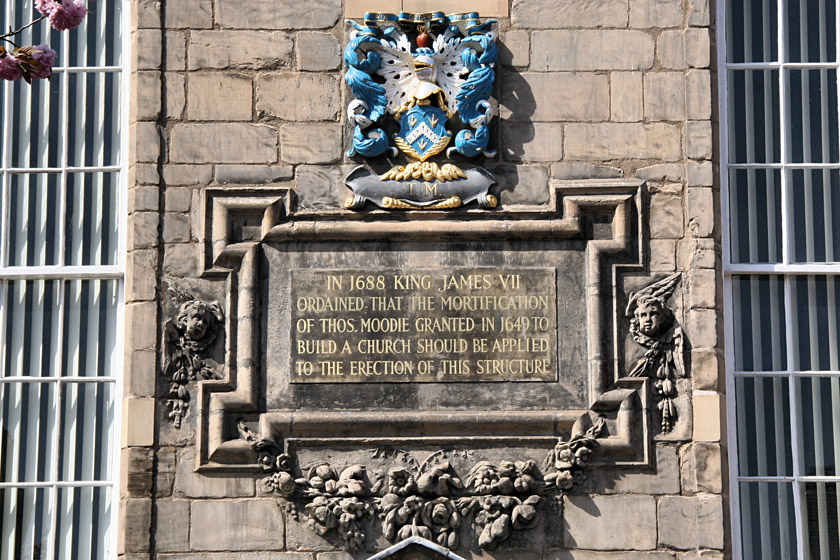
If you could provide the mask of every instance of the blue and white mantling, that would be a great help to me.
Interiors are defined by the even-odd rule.
[[[352,147],[347,154],[351,156],[376,157],[387,153],[393,157],[402,151],[409,159],[407,166],[397,166],[378,178],[382,183],[421,180],[446,183],[451,195],[446,206],[436,205],[445,198],[421,200],[412,192],[406,197],[382,196],[382,187],[372,196],[358,194],[363,176],[356,170],[352,173],[354,185],[347,181],[358,197],[348,202],[348,207],[359,208],[367,199],[387,208],[454,207],[454,199],[459,198],[459,204],[477,199],[482,206],[495,206],[495,198],[486,191],[476,194],[464,189],[470,181],[470,174],[450,162],[439,164],[428,160],[442,152],[447,159],[457,153],[466,157],[495,156],[488,148],[490,136],[488,125],[494,111],[489,101],[495,78],[495,67],[498,57],[495,33],[490,30],[494,20],[481,22],[477,12],[448,15],[436,12],[424,14],[365,14],[364,25],[350,21],[355,28],[344,54],[347,69],[345,79],[355,97],[348,106],[348,119],[354,126]],[[388,114],[395,119],[398,129],[390,138],[383,119]],[[457,115],[465,127],[455,134],[448,127]],[[383,204],[381,198],[401,199],[405,204]],[[492,175],[482,168],[479,181],[485,184]]]

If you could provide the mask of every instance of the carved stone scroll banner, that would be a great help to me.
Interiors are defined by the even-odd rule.
[[[326,216],[295,212],[293,192],[272,187],[206,188],[203,203],[206,277],[224,279],[228,299],[215,316],[223,317],[225,361],[215,376],[195,375],[196,470],[207,473],[260,477],[262,491],[285,498],[301,523],[333,545],[374,551],[406,538],[423,538],[449,548],[515,546],[530,531],[560,534],[563,498],[593,468],[650,465],[652,438],[679,438],[671,431],[686,414],[686,400],[676,390],[682,375],[682,336],[673,306],[679,278],[651,279],[644,270],[642,183],[629,181],[558,184],[546,210],[489,214],[475,211],[375,213],[375,220],[349,212]],[[656,393],[660,417],[648,401]],[[625,296],[627,278],[637,291]]]

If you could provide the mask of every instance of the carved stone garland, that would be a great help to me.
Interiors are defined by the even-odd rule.
[[[667,303],[681,279],[681,273],[675,273],[646,287],[638,292],[630,294],[626,315],[630,320],[630,332],[634,341],[646,350],[627,375],[631,377],[649,377],[655,379],[653,386],[661,398],[657,406],[661,416],[661,428],[663,433],[671,432],[676,415],[676,408],[674,401],[678,394],[676,382],[677,377],[686,377],[684,361],[684,342],[682,330],[676,321],[673,312]]]
[[[162,373],[170,383],[166,404],[169,409],[169,418],[176,428],[180,428],[189,406],[190,396],[188,384],[193,381],[205,379],[216,379],[221,376],[204,360],[206,353],[216,340],[222,329],[223,314],[219,302],[207,302],[199,300],[190,300],[183,303],[176,318],[168,320],[164,328],[165,348]]]
[[[258,460],[264,471],[272,474],[264,482],[266,491],[278,494],[301,507],[310,529],[323,536],[335,530],[349,549],[362,548],[366,537],[364,519],[374,522],[381,519],[383,535],[392,543],[414,536],[422,537],[452,549],[458,547],[458,533],[463,521],[470,520],[478,536],[478,546],[489,551],[509,539],[512,530],[528,530],[538,523],[538,504],[546,495],[561,499],[565,492],[585,479],[584,468],[589,462],[605,424],[601,418],[587,432],[575,434],[568,442],[561,438],[539,467],[534,461],[503,461],[497,465],[488,461],[477,462],[463,480],[441,450],[413,468],[393,468],[375,484],[370,483],[365,465],[355,464],[339,469],[325,462],[299,468],[294,457],[283,453],[279,445],[270,439],[261,439],[240,421],[238,426],[240,434],[260,456]]]

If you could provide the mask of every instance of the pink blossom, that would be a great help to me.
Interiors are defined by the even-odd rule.
[[[17,80],[22,78],[22,72],[17,62],[17,59],[6,52],[0,59],[0,79],[12,81]]]
[[[42,14],[48,16],[57,9],[61,4],[55,0],[35,0],[35,8]]]
[[[46,79],[51,76],[57,53],[44,43],[35,47],[31,54],[32,58],[35,63],[30,74],[32,79]]]
[[[87,13],[85,0],[64,0],[62,3],[52,4],[57,7],[49,13],[49,19],[53,28],[59,31],[76,28],[82,21]],[[53,0],[43,0],[45,4]]]

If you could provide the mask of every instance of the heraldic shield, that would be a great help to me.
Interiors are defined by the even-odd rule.
[[[404,13],[399,14],[367,13],[363,25],[350,21],[356,28],[343,54],[348,68],[345,78],[355,97],[348,106],[348,120],[354,125],[353,144],[347,155],[369,158],[385,157],[371,164],[391,166],[382,174],[366,166],[358,166],[344,180],[353,193],[344,205],[350,209],[360,209],[368,202],[385,209],[435,209],[456,208],[475,201],[483,208],[496,207],[497,199],[488,190],[496,182],[490,171],[477,166],[464,169],[451,158],[458,153],[461,159],[496,156],[488,147],[490,136],[488,124],[494,112],[489,100],[495,78],[497,55],[492,19],[482,23],[476,12],[445,16],[442,12],[419,14]],[[405,158],[404,165],[392,158]]]

